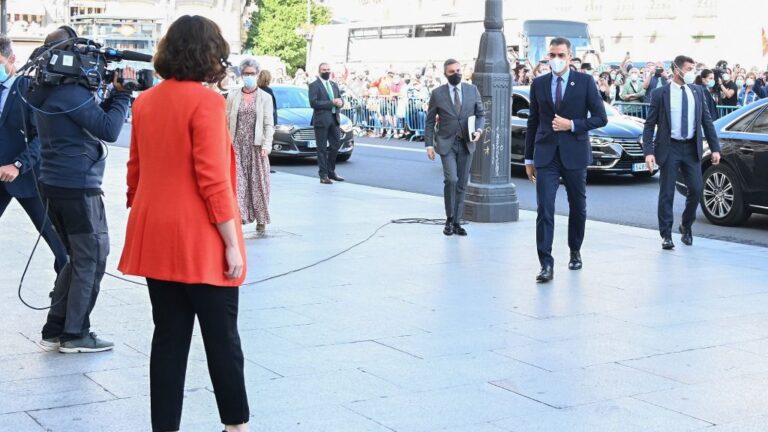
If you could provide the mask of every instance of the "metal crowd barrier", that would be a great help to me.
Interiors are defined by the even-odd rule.
[[[377,136],[386,136],[390,138],[395,134],[412,133],[410,140],[423,136],[425,127],[427,106],[428,101],[424,99],[399,97],[395,96],[370,96],[356,97],[344,96],[344,105],[340,111],[349,118],[357,128],[372,133]]]
[[[646,119],[649,111],[650,104],[646,103],[628,102],[614,102],[613,106],[625,115],[639,118]],[[718,114],[718,118],[722,117],[740,108],[739,106],[729,106],[717,105]]]

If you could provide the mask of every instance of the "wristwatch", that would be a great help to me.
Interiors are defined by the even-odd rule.
[[[17,169],[21,170],[23,165],[23,163],[21,161],[17,160],[13,162],[13,164]]]

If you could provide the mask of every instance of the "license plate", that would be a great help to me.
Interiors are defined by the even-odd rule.
[[[641,172],[649,170],[646,164],[647,163],[634,163],[632,167],[632,171],[635,172]]]
[[[307,147],[310,148],[316,148],[316,141],[314,140],[308,140],[307,143]]]

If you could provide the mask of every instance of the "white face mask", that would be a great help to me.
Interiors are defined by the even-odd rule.
[[[754,79],[748,79],[746,80],[746,84],[749,88],[750,87],[754,86],[755,82]]]
[[[730,79],[730,75],[726,73],[727,74],[723,74],[722,77],[723,81],[728,82]]]
[[[695,71],[691,70],[684,74],[683,79],[685,83],[686,84],[693,84],[695,81],[696,75]]]
[[[555,58],[550,60],[549,63],[551,69],[553,73],[562,73],[567,66],[565,60],[558,57]]]

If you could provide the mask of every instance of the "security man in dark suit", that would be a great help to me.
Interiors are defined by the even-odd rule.
[[[340,109],[343,103],[338,85],[330,79],[331,70],[327,63],[320,63],[319,68],[319,78],[309,85],[308,94],[310,104],[313,109],[311,124],[314,128],[317,151],[317,155],[319,170],[320,182],[324,184],[332,184],[331,180],[344,181],[344,177],[338,176],[335,170],[337,155],[341,144],[340,137]]]
[[[479,90],[472,84],[462,82],[461,65],[456,59],[447,59],[444,64],[444,73],[448,82],[434,90],[431,94],[428,106],[424,138],[428,158],[434,161],[436,153],[440,155],[443,168],[446,221],[443,233],[447,236],[453,235],[466,236],[467,232],[460,223],[465,207],[464,203],[471,165],[476,146],[476,142],[481,136],[485,123],[484,111]],[[474,117],[474,129],[469,131],[471,117]]]
[[[67,262],[67,252],[51,223],[47,218],[43,204],[36,187],[35,178],[40,166],[40,143],[35,133],[32,123],[32,109],[24,104],[19,95],[19,91],[25,91],[28,86],[28,78],[15,76],[14,63],[16,59],[12,49],[11,40],[5,36],[0,36],[0,217],[14,197],[28,215],[39,232],[42,228],[42,237],[49,246],[55,257],[54,268],[57,274]],[[29,140],[29,146],[25,142],[25,135]]]
[[[693,241],[691,228],[696,217],[696,213],[703,186],[701,163],[703,155],[703,140],[705,136],[711,152],[711,161],[716,166],[720,160],[720,145],[706,101],[700,87],[692,84],[695,80],[694,61],[689,57],[680,55],[674,59],[673,66],[674,73],[672,82],[658,91],[654,92],[645,125],[643,137],[645,159],[650,171],[656,163],[660,166],[660,192],[658,202],[658,217],[663,249],[668,250],[675,248],[671,235],[673,224],[673,202],[678,171],[682,176],[689,190],[679,230],[682,235],[682,243],[691,246]]]
[[[551,253],[554,233],[555,200],[561,177],[565,185],[569,203],[569,224],[568,241],[570,249],[569,269],[578,270],[582,268],[581,248],[584,236],[586,219],[586,185],[587,167],[592,161],[592,154],[588,131],[606,125],[607,117],[604,105],[592,76],[571,70],[567,67],[571,59],[571,44],[568,39],[558,37],[551,41],[549,49],[549,64],[552,72],[534,79],[530,89],[530,115],[528,119],[525,152],[526,174],[536,184],[537,196],[537,219],[536,228],[537,248],[541,269],[536,282],[547,282],[553,279],[554,260]]]

